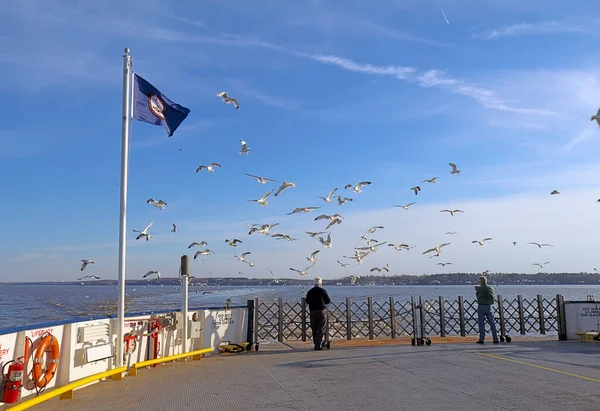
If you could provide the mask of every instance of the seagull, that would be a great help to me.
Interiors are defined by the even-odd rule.
[[[334,189],[330,191],[326,197],[317,196],[317,198],[320,198],[324,200],[325,202],[330,203],[332,200],[332,196],[338,189],[339,188],[334,188]]]
[[[263,195],[260,199],[256,200],[246,200],[250,202],[255,202],[259,204],[264,207],[266,207],[268,204],[267,197],[269,197],[274,190],[272,189],[267,193]]]
[[[100,279],[100,277],[95,275],[88,275],[78,278],[78,282],[79,281],[85,278],[96,279]]]
[[[146,241],[150,241],[148,240],[152,237],[148,232],[151,227],[153,223],[152,221],[143,231],[135,230],[132,231],[140,233],[136,238],[136,240],[138,240],[143,237],[146,237]]]
[[[326,232],[304,232],[306,233],[311,237],[313,238],[318,235],[328,233]]]
[[[250,252],[245,252],[238,256],[236,255],[235,257],[241,262],[247,262],[247,260],[245,260],[245,257],[250,254],[252,253]]]
[[[82,262],[81,266],[80,271],[83,271],[89,263],[90,264],[95,264],[95,261],[94,261],[90,259],[84,259],[80,261]]]
[[[289,215],[297,213],[308,213],[313,210],[315,210],[320,208],[322,207],[298,207],[300,208],[296,208],[291,212],[286,214]]]
[[[419,195],[417,194],[419,193],[421,189],[420,186],[416,186],[409,189],[413,190],[415,195]]]
[[[438,181],[436,180],[440,177],[435,177],[433,178],[424,180],[423,182],[425,182],[434,184]]]
[[[236,98],[229,97],[227,94],[228,93],[224,91],[217,94],[217,97],[221,97],[223,102],[227,104],[231,103],[237,109],[239,109],[239,105]]]
[[[316,263],[317,259],[316,258],[316,253],[317,255],[320,251],[321,250],[317,250],[313,252],[312,252],[310,256],[305,258],[311,263]]]
[[[208,294],[212,294],[212,291],[204,291],[203,290],[202,295]]]
[[[224,241],[230,245],[230,246],[235,247],[237,246],[237,243],[242,243],[242,241],[238,239],[235,239],[231,240],[227,239]]]
[[[596,120],[597,123],[600,128],[600,107],[597,112],[596,115],[591,116],[590,121],[592,121]]]
[[[410,248],[408,244],[402,244],[396,245],[392,243],[391,243],[387,245],[395,248],[395,250],[400,251],[404,249],[407,250],[414,247],[415,246],[411,247]]]
[[[340,196],[336,196],[333,198],[337,199],[338,203],[339,206],[343,206],[346,202],[350,202],[354,200],[352,198],[344,197],[343,200]]]
[[[450,174],[455,174],[460,175],[461,173],[461,171],[457,169],[457,168],[456,164],[452,163],[449,163],[449,166],[453,169],[450,172]]]
[[[278,240],[284,239],[290,241],[294,241],[298,239],[291,238],[289,235],[285,234],[282,234],[278,233],[276,234],[271,235],[271,237],[275,238]]]
[[[338,265],[339,264],[344,268],[345,268],[350,264],[347,264],[343,263],[338,260],[337,261]]]
[[[536,265],[540,267],[541,268],[545,267],[543,266],[548,264],[551,262],[546,262],[542,263],[535,263],[531,265]]]
[[[428,249],[421,254],[426,254],[430,252],[436,252],[435,256],[439,256],[440,252],[441,252],[441,248],[445,246],[450,245],[450,243],[443,243],[436,247]]]
[[[247,147],[247,143],[243,140],[240,140],[241,146],[241,148],[239,154],[244,154],[248,155],[251,150]]]
[[[545,246],[552,247],[554,246],[549,244],[544,243],[542,244],[534,242],[530,242],[527,244],[535,245],[539,247],[537,248],[541,248]]]
[[[196,169],[196,173],[197,173],[203,169],[207,169],[209,172],[213,172],[215,171],[215,167],[217,167],[221,168],[221,165],[214,162],[207,166],[203,165],[201,165]]]
[[[513,241],[513,245],[516,246],[517,244],[517,242],[515,241]]]
[[[265,224],[260,227],[261,228],[256,231],[258,232],[265,235],[266,236],[270,234],[269,231],[274,227],[279,225],[279,223],[275,223],[270,225],[269,224]]]
[[[384,227],[382,226],[372,226],[374,227],[369,228],[361,238],[361,239],[366,240],[367,235],[372,234],[378,229],[384,229]]]
[[[447,265],[452,265],[452,263],[450,262],[446,262],[448,263],[437,263],[436,265],[446,266]]]
[[[270,268],[269,270],[273,278],[272,282],[273,280],[273,282],[278,284],[280,283],[279,278],[278,280]]]
[[[459,233],[456,232],[450,231],[452,232],[446,232],[445,235],[455,235]]]
[[[302,270],[298,270],[293,268],[289,268],[289,270],[297,272],[301,275],[299,276],[305,277],[307,274],[309,269],[313,267],[316,264],[312,264]]]
[[[372,182],[365,181],[364,182],[360,182],[357,186],[353,186],[352,184],[348,184],[343,188],[348,189],[353,189],[354,192],[358,194],[362,192],[362,189],[360,189],[364,186],[370,185],[371,183]]]
[[[256,179],[258,183],[263,184],[265,184],[267,181],[272,182],[276,182],[276,180],[271,179],[249,174],[247,173],[243,173],[246,175]]]
[[[326,240],[322,237],[317,237],[318,241],[326,247],[324,248],[331,248],[332,246],[331,241],[332,243],[331,237],[331,233],[328,233],[327,240]]]
[[[157,278],[160,278],[161,274],[159,271],[155,270],[150,270],[152,271],[149,271],[145,274],[144,274],[142,278],[146,278],[152,275],[156,275]]]
[[[193,246],[197,246],[201,248],[209,244],[205,241],[203,241],[199,243],[197,242],[192,242],[188,247],[188,249],[192,248]]]
[[[362,262],[363,258],[367,256],[370,253],[368,252],[363,254],[355,250],[356,255],[352,257],[344,256],[342,257],[355,260],[357,264],[362,264]]]
[[[334,218],[336,219],[331,220],[325,228],[325,229],[329,229],[331,227],[336,224],[341,224],[342,222],[342,220],[338,218]]]
[[[274,196],[277,196],[282,193],[285,189],[289,188],[293,188],[295,187],[295,183],[287,181],[284,181],[280,187],[278,189]]]
[[[177,228],[176,224],[172,224],[173,228],[172,228],[171,232],[175,233],[177,232]]]
[[[476,243],[483,247],[484,246],[484,242],[487,241],[492,240],[492,238],[484,238],[484,239],[480,241],[476,240],[473,240],[472,243]]]
[[[148,204],[150,204],[155,207],[161,209],[161,210],[166,208],[167,207],[167,203],[162,200],[158,200],[158,201],[152,198],[149,198],[147,201]]]
[[[388,272],[389,272],[389,269],[387,268],[389,265],[390,264],[386,264],[386,266],[380,268],[378,267],[372,267],[374,268],[370,269],[370,272],[376,271],[381,272],[382,270]]]
[[[404,205],[392,205],[395,207],[399,207],[405,210],[408,210],[411,205],[415,204],[415,202],[411,202],[411,203]]]
[[[357,279],[361,278],[360,275],[356,275],[351,277],[351,284],[354,285],[356,284]]]
[[[206,250],[200,250],[196,251],[194,255],[194,259],[197,259],[198,256],[203,255],[208,255],[211,253],[215,254],[212,250],[208,249],[204,249]]]
[[[373,242],[374,243],[378,243],[379,241],[375,239],[368,239],[366,242],[368,246],[371,246]]]
[[[560,192],[556,190],[554,190],[549,194],[553,195],[560,194]]]
[[[387,244],[387,241],[385,242],[374,245],[371,245],[367,247],[363,247],[357,248],[355,246],[355,253],[357,249],[358,250],[370,252],[376,252],[377,248],[378,247]]]
[[[455,216],[453,215],[458,212],[463,213],[465,212],[459,209],[452,210],[444,209],[445,210],[440,210],[440,212],[446,212],[450,213],[451,216]]]

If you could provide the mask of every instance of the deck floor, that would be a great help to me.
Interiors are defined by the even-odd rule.
[[[201,360],[167,364],[154,368],[139,370],[137,377],[126,377],[121,381],[106,381],[75,391],[73,400],[51,400],[30,409],[35,410],[87,411],[126,410],[162,411],[173,410],[345,410],[494,410],[597,410],[600,402],[600,344],[560,341],[514,341],[510,344],[436,344],[420,347],[405,345],[358,347],[335,347],[335,341],[331,350],[312,351],[309,345],[261,344],[260,351],[226,355],[212,355]]]

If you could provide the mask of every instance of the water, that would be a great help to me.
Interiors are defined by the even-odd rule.
[[[112,285],[69,285],[59,284],[37,285],[19,285],[3,284],[0,296],[0,329],[55,321],[106,315],[117,315],[117,288]],[[447,285],[441,286],[430,285],[426,286],[326,286],[333,302],[345,301],[346,297],[352,297],[355,301],[364,300],[369,296],[375,301],[383,301],[393,296],[397,301],[409,300],[411,296],[429,299],[436,298],[441,295],[448,300],[455,300],[459,295],[469,300],[474,300],[474,289],[472,285]],[[258,298],[264,301],[272,301],[280,297],[289,301],[299,301],[310,287],[284,286],[241,287],[227,286],[203,287],[191,286],[189,293],[189,307],[224,307],[226,299],[230,298],[233,305],[245,305],[248,299]],[[180,309],[181,305],[181,288],[177,286],[126,286],[126,312],[130,313]],[[548,299],[555,298],[557,294],[562,294],[566,300],[585,300],[589,293],[600,299],[600,286],[580,285],[500,285],[496,292],[508,300],[520,295],[527,299],[535,298],[538,293]]]

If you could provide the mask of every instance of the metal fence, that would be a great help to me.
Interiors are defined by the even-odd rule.
[[[441,296],[436,299],[428,300],[418,297],[403,301],[397,301],[392,297],[385,301],[374,301],[370,296],[365,300],[356,301],[348,297],[345,302],[332,303],[328,306],[329,334],[331,339],[374,338],[394,338],[413,335],[415,325],[418,318],[424,318],[425,333],[429,336],[478,335],[477,300],[466,300],[461,297],[451,301]],[[563,298],[560,294],[553,298],[540,295],[533,299],[525,299],[520,295],[510,301],[497,296],[497,303],[492,307],[499,333],[502,328],[506,334],[537,335],[560,334],[562,329],[562,310]],[[254,301],[254,342],[299,340],[306,341],[312,338],[308,307],[304,298],[297,302],[284,301],[281,297],[274,302],[259,301],[258,297]],[[485,325],[489,333],[489,325]]]

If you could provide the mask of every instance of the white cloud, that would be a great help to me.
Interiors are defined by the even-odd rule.
[[[550,20],[552,21],[541,21],[533,23],[520,23],[489,31],[474,34],[473,37],[478,39],[489,40],[505,37],[512,37],[526,35],[561,34],[571,33],[584,34],[600,34],[600,32],[596,27],[597,21],[590,22],[586,21],[571,22]]]

